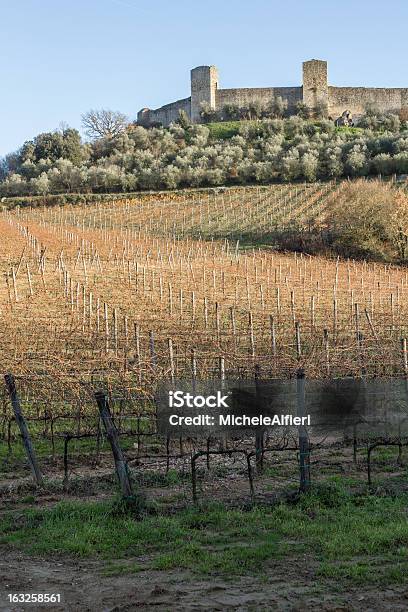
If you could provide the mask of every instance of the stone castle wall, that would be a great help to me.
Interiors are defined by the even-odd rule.
[[[163,126],[167,126],[178,119],[180,110],[185,111],[190,118],[191,104],[191,98],[189,97],[165,105],[157,109],[151,109],[145,108],[140,110],[137,116],[137,120],[140,125],[147,126],[156,123],[161,123]]]
[[[228,89],[218,89],[215,96],[216,102],[215,109],[221,109],[228,104],[234,104],[240,107],[245,107],[254,102],[259,101],[263,104],[269,104],[273,98],[280,97],[288,102],[288,110],[291,111],[295,110],[297,102],[302,100],[302,87],[271,87],[269,88],[250,88]]]
[[[408,88],[377,88],[351,87],[338,87],[328,86],[328,111],[330,116],[337,118],[345,110],[350,110],[354,117],[363,114],[368,105],[372,105],[383,112],[392,111],[397,113],[403,109],[408,108]]]
[[[274,98],[280,97],[287,102],[289,114],[295,112],[297,103],[302,101],[308,108],[322,110],[334,120],[347,110],[356,116],[363,114],[368,105],[373,105],[383,112],[389,111],[398,112],[408,108],[408,88],[389,88],[335,87],[328,84],[327,62],[320,60],[311,60],[303,63],[303,82],[301,86],[285,87],[219,89],[218,72],[216,66],[200,66],[191,70],[191,96],[155,109],[142,109],[138,114],[138,121],[142,126],[157,123],[167,126],[178,118],[180,110],[184,110],[193,123],[200,123],[201,104],[204,102],[214,109],[219,110],[229,103],[243,108],[256,101],[267,104]]]

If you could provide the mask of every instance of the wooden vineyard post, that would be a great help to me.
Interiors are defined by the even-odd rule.
[[[11,401],[16,421],[19,427],[30,467],[35,484],[39,486],[43,485],[43,479],[37,460],[25,420],[21,410],[21,407],[15,384],[14,376],[11,374],[5,374],[5,382]]]
[[[168,346],[170,365],[170,377],[172,388],[175,384],[175,369],[174,356],[173,343],[171,337],[168,340]],[[170,436],[171,435],[167,434],[166,441],[166,473],[168,473],[170,464]],[[180,448],[182,448],[182,437],[180,437]]]
[[[233,338],[233,346],[234,350],[235,350],[237,346],[236,329],[235,318],[234,309],[232,305],[230,308],[230,314],[231,326]]]
[[[271,314],[269,317],[270,321],[271,345],[272,355],[272,356],[276,358],[276,334],[274,318]]]
[[[257,432],[255,436],[255,450],[256,466],[258,473],[261,473],[263,469],[264,447],[264,430],[260,428]],[[254,377],[255,383],[257,406],[261,409],[260,403],[261,399],[259,384],[260,372],[260,368],[257,363],[255,366],[255,373]]]
[[[120,446],[118,433],[112,419],[108,402],[104,392],[96,392],[95,397],[106,432],[108,440],[111,446],[112,452],[114,459],[117,476],[120,484],[122,495],[124,497],[128,497],[132,496],[132,488],[129,476],[127,464],[122,450]]]
[[[6,286],[7,284],[8,299],[11,311],[13,308],[13,304],[11,294],[9,278],[9,272],[6,272],[5,274]]]
[[[300,327],[299,322],[295,321],[295,328],[296,346],[296,350],[297,358],[298,362],[301,358],[302,354],[301,348],[301,344]]]
[[[310,301],[310,318],[311,334],[313,334],[313,331],[315,327],[315,299],[314,295],[312,295]]]
[[[17,288],[17,277],[16,272],[14,267],[12,267],[12,275],[13,287],[15,302],[18,302],[19,300]]]
[[[173,343],[171,338],[168,338],[168,349],[169,353],[170,369],[170,375],[171,383],[174,387],[175,379],[175,371],[174,358]]]
[[[113,310],[113,326],[114,342],[114,346],[115,354],[117,357],[118,353],[118,317],[117,310],[115,307]]]
[[[108,353],[109,349],[109,330],[108,311],[108,307],[107,303],[104,303],[104,316],[105,336],[105,352]]]
[[[191,365],[192,381],[192,385],[193,393],[197,392],[196,391],[197,373],[197,365],[196,354],[195,349],[191,349]]]
[[[402,337],[401,340],[401,347],[403,360],[403,364],[405,383],[405,394],[408,398],[408,358],[407,341],[407,337]],[[398,462],[401,466],[402,462],[402,456],[401,433],[401,421],[398,426],[399,428],[399,445]]]
[[[299,443],[299,457],[300,479],[300,490],[302,493],[308,491],[310,487],[310,458],[309,441],[306,427],[304,425],[300,425],[298,429]],[[300,367],[297,371],[297,417],[305,417],[305,374],[303,369]]]
[[[156,372],[157,366],[157,359],[155,349],[155,345],[154,334],[152,330],[150,330],[149,333],[149,345],[150,351],[151,365],[154,372]]]
[[[33,296],[33,290],[31,276],[30,272],[29,265],[30,264],[26,263],[26,268],[27,278],[29,286],[30,296]]]
[[[255,358],[255,350],[254,333],[253,318],[252,313],[250,310],[248,314],[249,326],[249,330],[250,348],[250,352],[252,360],[256,359]]]
[[[329,342],[329,333],[327,329],[323,329],[323,334],[325,353],[325,361],[326,373],[328,377],[330,374],[330,363]]]
[[[408,375],[408,358],[407,343],[407,339],[408,338],[405,337],[401,338],[401,347],[402,351],[403,361],[404,374],[407,379]]]
[[[141,363],[140,342],[140,331],[139,327],[137,323],[134,323],[134,336],[135,340],[136,358],[136,362],[138,371],[139,379],[139,380],[140,385],[142,380]]]
[[[218,365],[219,365],[220,389],[223,394],[225,387],[225,360],[224,356],[220,356]],[[226,433],[223,433],[221,437],[220,449],[223,450],[227,449],[228,443],[228,438]]]

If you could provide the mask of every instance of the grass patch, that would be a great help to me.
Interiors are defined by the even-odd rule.
[[[29,468],[25,450],[20,438],[18,437],[12,442],[11,453],[6,444],[0,444],[0,472],[24,471],[29,472]],[[45,438],[41,439],[41,433],[33,436],[33,445],[38,459],[43,460],[50,459],[54,457],[62,458],[64,450],[64,441],[62,437],[55,437],[54,442],[54,449],[50,439]],[[83,457],[96,456],[96,437],[76,439],[70,440],[68,447],[68,456],[69,460],[74,460]],[[121,445],[124,450],[132,450],[135,442],[134,436],[121,436]],[[109,443],[104,436],[100,444],[100,452],[110,452],[110,447]]]
[[[264,569],[264,563],[271,559],[281,555],[277,534],[268,534],[266,541],[244,546],[239,543],[220,550],[209,550],[194,542],[187,544],[178,550],[158,555],[153,561],[151,567],[158,570],[166,570],[180,568],[191,569],[204,574],[220,574],[235,575]]]
[[[397,583],[403,583],[407,581],[408,567],[408,562],[396,562],[391,559],[387,561],[387,559],[364,561],[359,561],[348,563],[332,563],[325,562],[321,564],[317,572],[319,576],[347,583],[351,582],[362,585],[373,582],[384,584]]]
[[[353,495],[337,482],[328,482],[314,488],[310,494],[300,497],[296,503],[282,503],[274,507],[255,507],[248,511],[228,509],[219,505],[187,509],[171,516],[147,515],[141,520],[136,520],[137,513],[132,506],[118,508],[117,502],[79,503],[61,503],[51,509],[39,510],[25,510],[17,516],[11,514],[3,515],[0,520],[0,543],[17,547],[32,553],[45,554],[68,554],[80,557],[95,557],[118,560],[106,570],[115,573],[138,571],[149,568],[166,570],[180,568],[203,574],[232,575],[264,571],[271,560],[306,554],[319,564],[318,575],[323,578],[347,580],[358,583],[387,580],[406,582],[408,578],[408,524],[407,518],[408,494],[389,496]]]
[[[63,502],[48,510],[29,510],[18,517],[6,516],[0,522],[0,542],[10,544],[34,553],[66,553],[80,557],[122,558],[130,556],[140,556],[150,549],[159,550],[170,542],[181,542],[186,533],[178,522],[168,517],[149,517],[144,520],[136,520],[131,513],[127,515],[117,511],[117,504],[110,502],[86,503]]]
[[[227,121],[223,122],[218,122],[210,123],[206,124],[210,131],[210,137],[215,140],[223,140],[228,139],[235,135],[239,133],[240,126],[245,122],[242,121]]]
[[[343,126],[339,126],[334,129],[338,133],[344,133],[352,135],[360,135],[364,133],[364,129],[363,128],[355,127]]]
[[[63,502],[51,509],[25,511],[17,517],[9,514],[0,519],[0,543],[12,545],[35,554],[68,554],[80,557],[98,557],[104,559],[152,556],[149,566],[158,569],[166,569],[180,567],[203,573],[237,573],[257,570],[259,562],[280,555],[279,534],[272,529],[273,516],[260,509],[254,509],[250,514],[237,510],[228,510],[216,506],[205,511],[190,509],[173,516],[148,516],[142,520],[136,520],[132,513],[118,512],[117,503],[108,502],[88,503],[71,503]],[[122,569],[127,572],[125,564]]]

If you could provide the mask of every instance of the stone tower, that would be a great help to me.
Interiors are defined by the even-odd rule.
[[[313,60],[303,62],[303,101],[309,109],[315,109],[322,106],[325,110],[326,116],[328,111],[328,86],[327,61]]]
[[[216,91],[218,87],[218,72],[216,66],[200,66],[191,70],[191,119],[193,123],[200,122],[200,117],[201,103],[204,102],[208,103],[210,107],[215,109],[216,105]]]

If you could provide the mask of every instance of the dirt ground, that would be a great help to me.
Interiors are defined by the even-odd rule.
[[[390,610],[397,611],[408,610],[408,589],[404,587],[387,588],[379,592],[377,587],[349,589],[345,592],[335,585],[319,582],[318,586],[314,579],[314,569],[307,558],[300,558],[295,561],[280,561],[269,567],[266,574],[261,577],[242,577],[229,581],[214,577],[202,579],[184,572],[176,571],[157,572],[152,570],[115,576],[104,576],[104,563],[97,561],[76,561],[59,558],[51,559],[35,558],[0,547],[0,611],[10,611],[35,610],[108,612],[130,610],[189,611],[218,611],[301,610],[308,609],[329,611],[352,610],[377,611]],[[36,604],[9,604],[6,599],[8,593],[28,593],[61,593],[61,604],[40,605]]]

